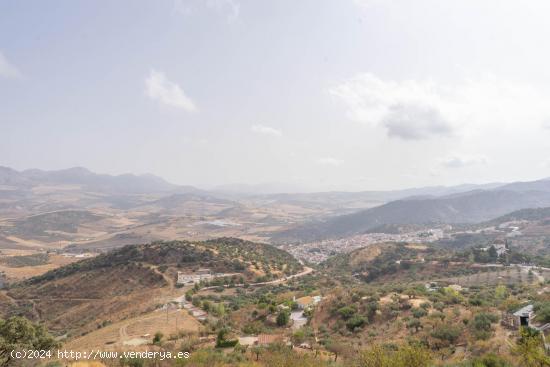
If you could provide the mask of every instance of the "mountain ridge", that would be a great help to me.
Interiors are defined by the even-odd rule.
[[[312,241],[329,238],[343,237],[367,232],[373,228],[386,224],[425,224],[458,223],[475,223],[487,221],[517,210],[550,206],[550,180],[544,179],[535,181],[510,184],[490,190],[475,190],[467,192],[432,198],[408,198],[392,201],[376,207],[359,211],[354,213],[334,217],[321,221],[307,223],[276,234],[271,239],[276,242],[301,242]]]

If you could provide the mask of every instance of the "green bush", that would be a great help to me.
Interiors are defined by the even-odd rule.
[[[443,324],[435,328],[431,335],[433,337],[437,339],[451,343],[451,344],[455,342],[461,334],[461,329],[456,326],[447,324]]]
[[[426,310],[422,308],[414,308],[411,310],[413,317],[417,318],[417,319],[425,316],[428,314]]]
[[[280,311],[278,315],[277,314],[276,322],[279,327],[282,327],[287,325],[289,321],[290,318],[288,312],[284,311]]]
[[[351,331],[353,331],[357,328],[361,328],[367,323],[367,319],[364,317],[360,315],[355,315],[349,319],[346,323],[346,327]]]
[[[342,307],[337,311],[340,316],[345,320],[347,320],[349,319],[356,314],[357,310],[355,306],[353,305],[351,306],[346,306]]]

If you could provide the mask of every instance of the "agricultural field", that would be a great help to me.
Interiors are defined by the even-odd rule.
[[[135,348],[144,345],[151,344],[155,334],[160,333],[168,339],[183,335],[198,333],[201,324],[184,310],[174,308],[167,310],[160,309],[129,319],[114,323],[107,322],[98,329],[68,342],[65,347],[77,350],[88,350],[92,349],[113,350],[135,350]]]

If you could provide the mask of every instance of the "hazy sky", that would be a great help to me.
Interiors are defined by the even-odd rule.
[[[0,1],[0,164],[18,169],[34,168],[53,169],[82,166],[101,173],[154,173],[176,183],[210,187],[220,184],[282,182],[315,190],[343,189],[358,190],[535,179],[550,176],[550,1],[299,0],[35,1]]]

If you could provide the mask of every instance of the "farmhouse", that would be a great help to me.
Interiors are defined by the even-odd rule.
[[[200,269],[193,273],[186,273],[178,271],[177,285],[181,285],[198,283],[202,280],[207,280],[213,277],[210,269]]]
[[[528,304],[530,305],[525,306],[518,310],[512,313],[504,313],[502,316],[502,324],[511,328],[516,329],[520,327],[531,327],[533,321],[535,317],[534,309],[532,304]]]
[[[298,305],[299,309],[304,310],[308,309],[314,306],[320,302],[322,298],[321,296],[306,296],[294,300]]]
[[[213,273],[210,269],[202,268],[192,273],[187,273],[178,271],[177,285],[185,285],[198,283],[204,281],[211,280],[217,278],[229,277],[239,275],[239,273]]]

